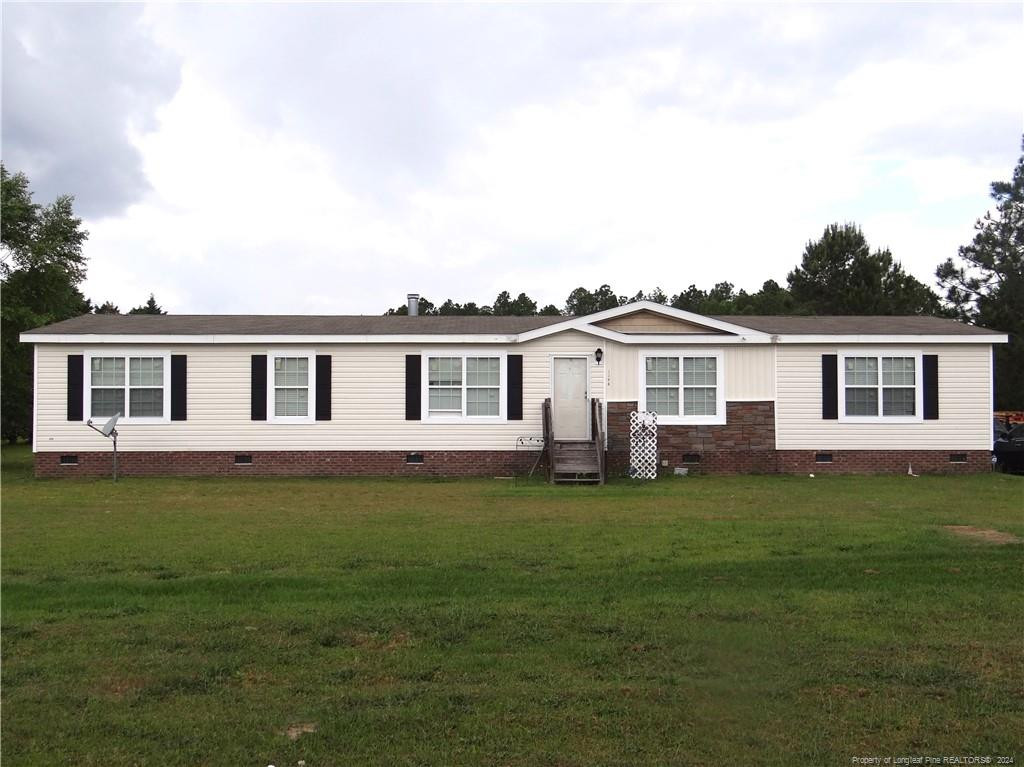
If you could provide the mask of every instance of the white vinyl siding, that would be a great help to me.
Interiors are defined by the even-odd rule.
[[[863,347],[792,344],[777,346],[776,444],[778,449],[835,450],[984,450],[992,447],[991,406],[991,346],[987,344],[901,345]],[[845,402],[845,357],[865,357],[916,358],[914,380],[917,392],[921,392],[921,355],[938,355],[939,419],[922,421],[920,396],[916,396],[914,416],[860,418],[850,417],[828,420],[822,418],[821,356],[825,354],[837,354],[839,361],[839,382],[840,414]],[[887,378],[895,386],[896,381],[906,383],[909,379],[905,372]]]
[[[452,345],[394,344],[326,344],[315,351],[332,355],[332,421],[268,423],[250,420],[251,354],[268,354],[267,348],[252,344],[154,346],[125,352],[113,347],[95,356],[164,357],[164,408],[169,414],[169,353],[188,355],[188,421],[163,422],[159,419],[122,422],[118,450],[240,450],[515,450],[517,437],[541,435],[541,402],[550,395],[551,356],[555,354],[590,356],[590,395],[613,401],[637,401],[638,349],[575,331],[567,331],[526,343],[488,346],[485,351],[523,355],[523,421],[482,419],[449,423],[405,421],[405,355],[450,354]],[[723,373],[726,400],[775,400],[778,449],[871,449],[982,450],[991,448],[991,346],[987,344],[892,345],[892,357],[918,353],[939,355],[939,419],[905,424],[824,421],[821,416],[821,354],[856,353],[855,346],[797,345],[725,347]],[[78,452],[109,450],[108,444],[79,422],[66,421],[67,355],[98,352],[96,345],[40,344],[36,345],[36,450]],[[85,361],[85,413],[88,418],[91,368],[88,355]],[[594,364],[592,352],[599,346],[606,350],[602,365]],[[274,350],[300,357],[304,352],[297,345]],[[268,371],[268,401],[272,390],[272,371]],[[778,393],[773,385],[777,354]]]
[[[775,347],[766,345],[728,346],[723,348],[725,401],[769,401],[775,398]],[[605,351],[605,359],[602,367],[607,379],[607,394],[610,401],[626,402],[639,400],[638,378],[637,374],[639,354],[644,353],[644,348],[611,341],[601,344]]]
[[[174,345],[169,352],[188,355],[188,420],[163,423],[129,423],[120,428],[119,450],[259,451],[266,450],[390,450],[414,452],[437,450],[515,450],[518,436],[541,437],[541,403],[551,395],[550,380],[552,354],[590,355],[590,391],[592,396],[604,398],[604,366],[595,365],[591,355],[600,344],[591,336],[573,330],[520,344],[473,345],[471,356],[523,354],[523,420],[509,421],[491,417],[456,421],[405,421],[405,355],[423,355],[422,376],[426,383],[428,354],[451,356],[452,345],[394,344],[319,344],[314,353],[332,355],[332,421],[252,421],[250,403],[252,354],[272,354],[308,356],[309,347],[273,347],[240,344]],[[89,346],[38,344],[38,370],[37,449],[43,451],[84,452],[109,450],[109,445],[81,423],[66,421],[67,354],[82,354]],[[268,417],[272,416],[273,369],[268,369]],[[310,397],[315,390],[315,371],[311,368]]]

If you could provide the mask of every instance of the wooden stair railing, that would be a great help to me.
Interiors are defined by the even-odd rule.
[[[591,398],[591,414],[592,424],[591,433],[594,440],[594,444],[597,454],[597,458],[599,470],[599,483],[603,485],[606,479],[606,460],[604,426],[603,411],[603,403],[598,398]]]
[[[546,398],[543,403],[542,408],[542,414],[544,449],[547,456],[547,470],[549,483],[554,483],[555,478],[554,451],[554,443],[552,419],[552,404],[550,398]]]

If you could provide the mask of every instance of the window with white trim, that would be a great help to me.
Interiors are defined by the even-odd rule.
[[[844,384],[843,404],[845,416],[851,418],[919,418],[918,387],[918,356],[888,356],[868,354],[843,356]]]
[[[90,356],[89,385],[89,413],[91,418],[108,418],[118,413],[129,419],[142,418],[161,419],[166,417],[165,406],[167,402],[165,356],[153,356],[109,355],[111,356]]]
[[[487,417],[496,418],[501,416],[501,395],[502,361],[500,356],[473,356],[440,355],[427,357],[427,416],[436,418]]]
[[[273,356],[273,412],[275,418],[309,418],[310,360],[308,356]]]
[[[641,409],[656,412],[662,422],[687,423],[725,423],[724,400],[722,388],[720,354],[701,354],[695,353],[675,354],[660,353],[642,356]]]

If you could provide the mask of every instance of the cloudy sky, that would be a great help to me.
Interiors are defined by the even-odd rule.
[[[40,202],[71,192],[89,231],[87,296],[129,308],[152,292],[172,312],[380,313],[410,292],[488,304],[502,288],[561,305],[571,288],[609,283],[622,295],[659,286],[669,293],[726,280],[751,290],[770,277],[782,282],[807,242],[832,221],[856,221],[875,246],[888,246],[909,271],[930,283],[934,266],[970,238],[973,221],[988,208],[988,182],[1008,177],[1021,148],[1024,21],[1020,4],[633,5],[93,5],[5,3],[3,7],[2,154],[6,167],[28,173]]]

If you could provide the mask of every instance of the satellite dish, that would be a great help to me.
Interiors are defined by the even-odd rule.
[[[118,465],[117,442],[118,434],[116,430],[116,426],[121,415],[118,411],[108,420],[102,428],[97,428],[93,423],[92,419],[86,420],[86,425],[106,438],[111,439],[113,447],[113,478],[116,483],[118,476]]]
[[[105,436],[110,436],[116,426],[121,414],[118,412],[109,419],[100,431]]]

